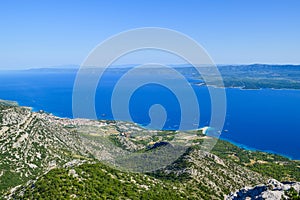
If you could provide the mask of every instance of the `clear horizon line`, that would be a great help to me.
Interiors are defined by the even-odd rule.
[[[1,68],[0,66],[0,71],[8,71],[12,70],[13,71],[18,70],[22,70],[41,69],[75,69],[80,67],[82,65],[78,64],[60,64],[58,65],[41,66],[29,67],[13,67]],[[215,63],[216,66],[241,66],[260,65],[272,65],[283,66],[287,65],[300,66],[300,63],[266,63],[254,62],[252,63]],[[141,65],[143,64],[133,63],[125,63],[127,64],[123,64],[111,65],[111,67],[116,68],[125,68],[129,66],[130,65]],[[172,65],[176,66],[185,65],[190,65],[192,64],[186,63],[171,63],[167,64],[165,63],[162,65]],[[201,65],[210,65],[208,64],[198,64]],[[101,67],[99,66],[90,66],[93,67]]]

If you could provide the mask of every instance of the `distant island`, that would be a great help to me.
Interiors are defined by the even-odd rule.
[[[257,89],[267,88],[274,89],[300,89],[300,65],[281,65],[259,64],[252,64],[248,65],[216,65],[222,77],[225,88]],[[201,71],[209,78],[207,82],[204,82],[203,78],[193,66],[188,64],[180,64],[176,65],[168,65],[177,70],[186,77],[190,79],[195,85],[204,86],[206,85],[211,86],[220,87],[219,83],[215,79],[219,77],[211,72],[211,66],[202,66]],[[80,66],[74,65],[64,66],[46,68],[36,68],[25,70],[14,70],[15,72],[30,73],[75,73],[79,70]],[[139,65],[137,64],[112,66],[107,70],[114,73],[121,74]],[[93,67],[92,70],[98,69],[103,67]],[[159,71],[159,68],[155,69]]]
[[[257,89],[267,88],[274,89],[300,89],[300,65],[274,65],[256,64],[251,65],[219,65],[218,68],[222,77],[224,84],[226,88]],[[185,67],[177,68],[189,77],[196,80],[200,80],[202,82],[197,82],[195,83],[202,86],[207,85],[219,87],[218,83],[213,81],[217,76],[214,74],[210,73],[210,67],[203,67],[203,72],[209,76],[211,80],[205,83],[202,77],[190,66],[189,71],[186,65]],[[193,76],[190,75],[193,74]]]

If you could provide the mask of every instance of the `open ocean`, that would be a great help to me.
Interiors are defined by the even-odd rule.
[[[300,90],[275,90],[271,89],[249,90],[243,90],[236,88],[226,88],[227,102],[227,114],[225,123],[221,138],[228,140],[245,148],[254,149],[277,153],[295,159],[300,159]],[[73,85],[76,75],[76,70],[56,70],[0,71],[0,99],[17,101],[20,105],[33,107],[34,111],[41,110],[49,112],[61,117],[67,117],[72,118],[72,95]],[[150,121],[148,114],[148,110],[152,104],[162,104],[165,108],[168,114],[167,122],[164,127],[166,129],[175,129],[180,121],[180,110],[178,101],[170,91],[164,87],[154,84],[149,84],[140,88],[135,92],[130,101],[130,110],[133,121],[146,126]],[[99,84],[96,96],[96,110],[99,119],[113,119],[110,102],[111,94],[115,83],[121,75],[117,73],[108,73]],[[210,117],[210,103],[207,88],[194,85],[193,87],[200,103],[200,126],[204,126],[208,125]]]

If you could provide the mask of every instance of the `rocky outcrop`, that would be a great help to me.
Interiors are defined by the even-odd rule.
[[[191,149],[184,155],[173,164],[163,169],[163,173],[172,175],[173,173],[177,178],[183,177],[187,177],[189,180],[189,184],[193,186],[193,190],[197,192],[195,192],[195,198],[206,199],[206,195],[209,193],[210,198],[215,199],[223,199],[226,194],[226,190],[228,195],[229,191],[234,191],[246,185],[255,185],[267,181],[262,175],[242,167],[232,162],[226,161],[211,153],[196,149]],[[200,198],[199,195],[203,195]]]
[[[254,187],[246,187],[233,193],[226,197],[226,200],[242,200],[247,199],[268,200],[272,200],[291,199],[291,196],[287,195],[289,191],[295,191],[298,195],[300,191],[300,183],[298,182],[286,182],[282,183],[274,179],[270,179],[267,183],[267,184],[258,185]]]

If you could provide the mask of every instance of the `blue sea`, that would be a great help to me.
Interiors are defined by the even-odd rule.
[[[227,111],[225,123],[221,138],[247,148],[277,153],[295,159],[300,159],[300,90],[275,90],[271,89],[249,90],[244,90],[236,88],[226,88],[227,104]],[[63,70],[51,70],[0,71],[0,99],[17,101],[19,105],[32,107],[35,111],[42,110],[49,112],[61,117],[73,117],[72,110],[72,96],[73,86],[77,70],[73,69]],[[180,121],[180,112],[179,103],[174,94],[164,87],[154,84],[148,84],[138,89],[132,96],[130,102],[130,113],[134,122],[147,126],[150,122],[148,111],[152,104],[159,104],[163,105],[167,113],[167,119],[164,129],[176,129]],[[113,119],[111,108],[111,95],[116,82],[121,77],[122,73],[111,72],[106,74],[99,83],[95,99],[97,115],[99,119]],[[200,103],[200,126],[208,126],[210,118],[210,101],[208,91],[206,87],[202,87],[192,84],[195,92]],[[189,82],[193,83],[192,78]]]

